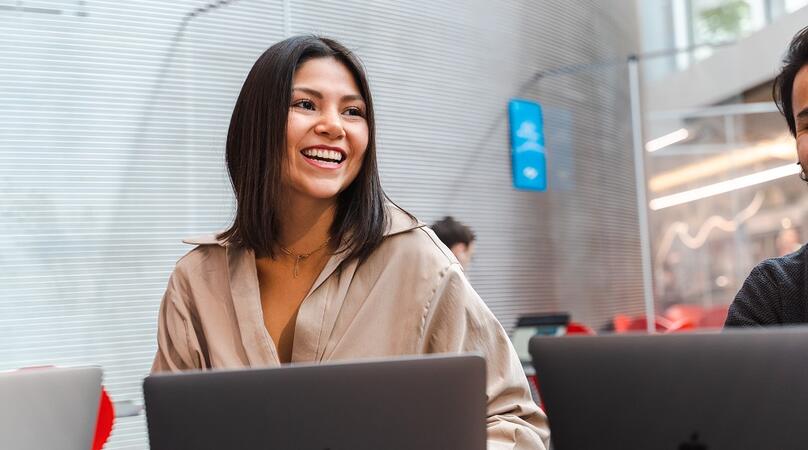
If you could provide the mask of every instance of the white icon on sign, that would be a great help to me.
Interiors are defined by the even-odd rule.
[[[526,140],[534,142],[538,141],[539,137],[538,133],[536,129],[536,125],[532,122],[527,121],[523,121],[520,125],[517,131],[517,136]]]
[[[516,136],[526,140],[515,149],[519,152],[526,151],[543,151],[543,146],[538,143],[540,137],[535,123],[528,121],[523,121],[520,125],[516,133]]]
[[[531,180],[535,179],[538,175],[538,171],[534,168],[529,166],[524,168],[522,172],[525,177]]]

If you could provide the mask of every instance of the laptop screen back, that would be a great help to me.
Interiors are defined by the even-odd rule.
[[[39,368],[0,373],[0,449],[29,450],[57,449],[64,450],[87,450],[91,447],[97,419],[101,393],[102,370],[97,367],[80,368]]]
[[[201,372],[147,377],[144,386],[151,450],[277,449],[426,450],[464,449],[484,450],[486,445],[485,408],[485,360],[476,356],[454,356],[326,365],[294,366],[280,368]]]
[[[700,334],[535,338],[531,342],[531,351],[556,450],[670,450],[805,449],[808,442],[808,429],[805,425],[805,406],[808,402],[808,329],[738,330],[719,334]]]

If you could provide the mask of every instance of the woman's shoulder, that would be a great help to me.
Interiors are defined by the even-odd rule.
[[[184,238],[181,242],[195,246],[189,250],[176,262],[174,273],[185,278],[190,278],[197,274],[226,269],[226,254],[225,243],[217,238],[217,233]]]
[[[388,262],[399,260],[415,264],[427,264],[442,268],[458,263],[452,253],[440,240],[430,228],[420,221],[397,208],[391,208],[390,213],[390,225],[385,234],[385,238],[378,250]]]

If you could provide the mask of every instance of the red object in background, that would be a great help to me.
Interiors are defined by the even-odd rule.
[[[595,335],[596,333],[590,328],[583,324],[575,322],[570,322],[566,327],[566,335]]]
[[[684,331],[689,331],[697,329],[697,325],[691,321],[687,319],[682,319],[677,321],[671,321],[664,332],[666,333],[670,333]]]
[[[729,305],[723,305],[707,309],[699,322],[699,328],[723,328],[725,322],[728,314]]]
[[[528,381],[530,390],[531,390],[531,396],[535,399],[533,400],[538,400],[541,398],[537,380],[537,376],[535,375],[527,375],[526,377]],[[543,409],[541,404],[537,405]],[[539,401],[537,401],[537,403],[542,403]]]
[[[109,437],[112,430],[114,419],[114,409],[112,401],[104,388],[102,386],[98,417],[96,423],[95,434],[91,450],[101,450]]]
[[[669,307],[665,312],[665,317],[674,321],[687,320],[693,324],[693,328],[704,329],[722,329],[727,316],[729,305],[722,305],[714,307],[706,308],[699,305],[691,305],[679,304]]]
[[[645,316],[636,316],[616,315],[613,320],[615,333],[642,332],[647,332],[647,322]],[[684,319],[674,321],[662,316],[656,316],[654,323],[655,329],[658,332],[663,333],[690,330],[694,329],[695,325],[691,321]]]
[[[614,326],[614,331],[617,333],[622,333],[640,331],[647,331],[647,322],[645,316],[638,316],[616,315],[613,320]],[[658,315],[655,319],[655,328],[657,332],[667,332],[670,321]]]
[[[727,317],[728,305],[722,305],[715,307],[707,308],[697,305],[690,305],[680,304],[669,307],[665,312],[665,316],[656,316],[655,321],[655,328],[657,332],[667,333],[703,329],[721,329]],[[618,315],[613,318],[614,329],[615,333],[621,333],[637,331],[647,331],[647,324],[645,316],[636,316]]]
[[[705,308],[699,305],[676,304],[666,309],[664,315],[667,318],[673,321],[686,320],[697,325],[705,313]]]

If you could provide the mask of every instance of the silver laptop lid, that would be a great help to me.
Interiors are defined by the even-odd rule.
[[[443,356],[412,359],[281,367],[283,368],[200,372],[171,375],[153,375],[144,380],[144,390],[151,450],[179,450],[260,449],[442,450],[451,449],[482,450],[486,448],[485,407],[485,360],[478,356]]]
[[[102,370],[97,367],[80,368],[39,368],[0,373],[0,449],[29,450],[89,450],[92,444],[100,401]]]
[[[531,341],[531,351],[556,450],[653,450],[657,449],[676,450],[804,449],[808,440],[805,409],[808,404],[808,329],[797,328],[731,331],[718,334],[624,335],[591,337],[535,338]]]

